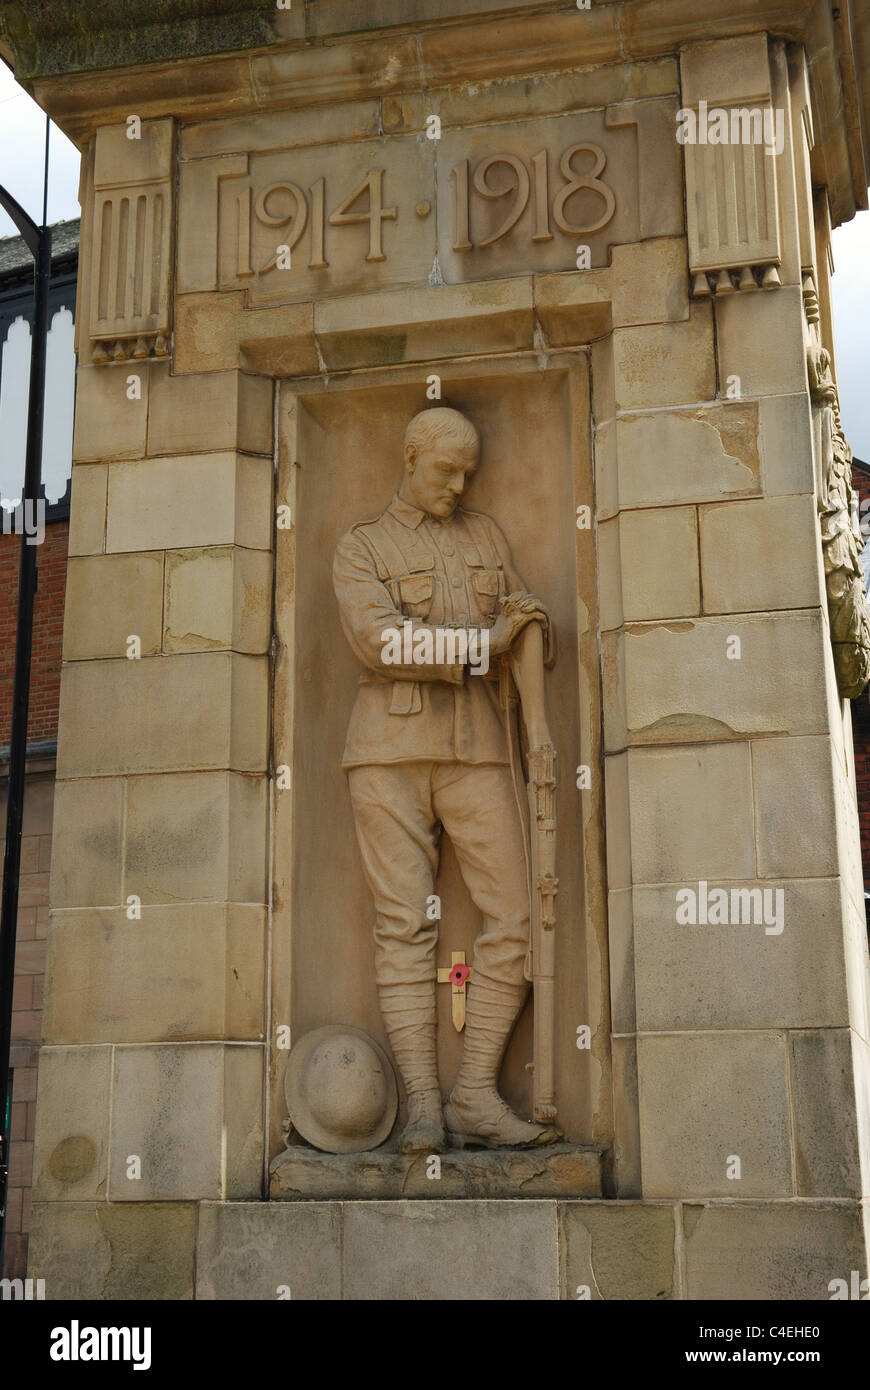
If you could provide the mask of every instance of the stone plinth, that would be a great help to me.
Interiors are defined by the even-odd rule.
[[[436,1155],[407,1155],[382,1149],[359,1154],[327,1154],[302,1145],[287,1148],[271,1163],[270,1197],[279,1202],[310,1198],[329,1199],[485,1198],[490,1197],[602,1197],[602,1148],[564,1144],[537,1150],[489,1151],[457,1151]]]

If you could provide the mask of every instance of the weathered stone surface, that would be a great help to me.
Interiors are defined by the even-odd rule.
[[[383,1148],[360,1154],[329,1154],[299,1145],[284,1150],[271,1164],[270,1194],[273,1200],[291,1201],[301,1198],[418,1198],[437,1200],[449,1198],[593,1196],[601,1195],[601,1149],[593,1147],[580,1148],[557,1144],[536,1150],[490,1151],[452,1151],[437,1155],[438,1166],[427,1155],[405,1155]]]
[[[109,1196],[112,1202],[147,1202],[155,1199],[252,1198],[260,1195],[262,1176],[262,1050],[259,1046],[203,1044],[115,1048]],[[130,1170],[130,1155],[141,1159],[141,1172],[137,1177]]]
[[[650,1197],[726,1196],[730,1197],[789,1196],[793,1193],[788,1115],[787,1062],[783,1034],[760,1032],[645,1036],[638,1038],[639,1098],[644,1195]],[[740,1178],[728,1178],[734,1159],[740,1159]]]
[[[266,771],[268,673],[265,658],[222,652],[208,652],[155,659],[79,662],[65,667],[61,694],[59,775],[72,778],[92,773],[200,770],[230,768],[245,772]],[[130,739],[131,727],[137,730],[135,742]]]
[[[700,612],[700,588],[698,554],[698,522],[695,508],[669,507],[623,512],[620,517],[620,545],[624,614],[626,622],[695,615]],[[707,605],[706,586],[704,598]]]
[[[133,1206],[113,1203],[82,1204],[34,1203],[29,1253],[29,1277],[45,1279],[46,1299],[54,1301],[85,1300],[175,1301],[193,1299],[194,1287],[196,1206],[178,1203]]]
[[[806,1197],[862,1197],[862,1184],[859,1150],[859,1124],[855,1105],[863,1100],[859,1089],[857,1098],[853,1065],[853,1037],[849,1030],[828,1028],[816,1031],[792,1033],[790,1042],[795,1132],[795,1150],[797,1193]]]
[[[587,1298],[594,1300],[668,1300],[676,1297],[675,1240],[676,1233],[675,1208],[671,1204],[615,1202],[558,1202],[558,1211],[563,1252],[563,1297],[568,1299]]]
[[[166,652],[195,651],[226,648],[249,653],[262,653],[268,650],[270,639],[272,560],[270,552],[229,546],[168,552],[166,558],[166,586],[163,613],[163,647]]]
[[[687,323],[671,323],[615,329],[613,339],[617,409],[623,411],[707,401],[714,397],[716,388],[712,349],[712,321],[709,306],[695,303]]]
[[[109,468],[106,551],[138,551],[211,545],[236,544],[267,550],[271,547],[272,521],[270,503],[272,475],[272,461],[225,452],[199,454],[187,457],[114,464]]]
[[[724,402],[688,409],[639,413],[621,417],[616,426],[619,501],[622,508],[661,506],[669,503],[715,501],[759,492],[761,487],[758,447],[758,405],[754,402]]]
[[[682,883],[703,878],[751,878],[754,868],[754,850],[751,832],[751,778],[749,745],[720,743],[685,748],[631,749],[627,757],[633,879],[635,884],[655,882]],[[704,816],[698,814],[699,804],[709,808]]]
[[[755,829],[760,877],[809,877],[835,875],[838,871],[837,845],[827,833],[835,818],[831,741],[826,737],[792,737],[785,739],[753,740],[751,744]]]
[[[35,1148],[33,1186],[37,1200],[73,1201],[93,1198],[104,1199],[106,1195],[111,1049],[88,1047],[61,1048],[43,1047],[40,1052],[39,1071],[39,1121]]]
[[[469,1200],[459,1203],[432,1201],[346,1202],[343,1212],[344,1299],[367,1300],[375,1288],[380,1299],[425,1300],[537,1300],[558,1298],[559,1280],[556,1205],[553,1201],[508,1199],[499,1201]]]
[[[846,1023],[849,1015],[844,973],[840,893],[836,879],[748,880],[710,880],[703,890],[688,878],[683,883],[634,889],[634,982],[637,995],[637,1026],[639,1030],[813,1027]],[[696,895],[722,889],[728,894],[729,923],[677,922],[677,893],[688,887]],[[755,895],[731,900],[731,894],[743,890]]]
[[[137,895],[143,904],[172,903],[187,899],[231,903],[258,903],[266,901],[267,779],[218,771],[129,778],[125,832],[125,891]]]
[[[67,573],[63,650],[64,661],[127,656],[129,638],[138,636],[142,658],[156,654],[161,649],[163,597],[163,555],[158,553],[70,557]]]
[[[108,469],[106,465],[74,466],[72,477],[69,552],[69,556],[100,554],[104,548],[105,534]]]
[[[813,497],[788,496],[735,502],[699,508],[701,572],[705,613],[725,613],[807,608],[821,605],[822,583],[816,545],[817,515]]]
[[[808,1202],[757,1202],[684,1204],[682,1208],[686,1257],[686,1298],[696,1300],[830,1300],[832,1279],[844,1279],[848,1289],[851,1269],[858,1269],[866,1277],[860,1206],[856,1203]]]
[[[141,917],[130,921],[125,908],[64,910],[53,912],[48,969],[50,984],[44,1016],[44,1038],[47,1043],[166,1042],[181,1040],[261,1040],[264,1028],[265,908],[249,904],[183,903],[141,906]]]
[[[754,735],[825,733],[828,726],[823,674],[825,634],[821,612],[811,610],[767,615],[739,615],[679,620],[633,627],[625,635],[626,715],[630,744],[739,738]]]
[[[53,841],[50,898],[53,905],[60,908],[119,903],[121,898],[124,801],[124,783],[118,778],[84,778],[58,782],[55,788],[55,836]]]
[[[305,1300],[336,1301],[341,1298],[341,1205],[336,1202],[306,1202],[297,1204],[249,1203],[239,1204],[204,1202],[199,1206],[196,1299],[243,1300]]]

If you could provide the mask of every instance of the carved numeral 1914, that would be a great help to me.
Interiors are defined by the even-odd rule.
[[[310,197],[311,247],[308,269],[325,269],[329,264],[325,254],[326,191],[325,179],[320,177],[308,190],[308,197],[298,185],[290,182],[274,183],[261,190],[253,201],[253,214],[261,225],[275,229],[282,228],[281,239],[292,252],[308,226]],[[382,242],[382,225],[385,220],[397,220],[398,208],[383,206],[383,169],[374,169],[327,218],[330,226],[369,224],[369,245],[366,261],[379,262],[386,260]],[[238,228],[237,276],[241,278],[266,273],[277,265],[277,249],[268,261],[256,273],[251,266],[251,235],[252,193],[249,187],[236,197]],[[354,205],[367,192],[368,209],[352,211]],[[292,202],[288,211],[286,204],[288,197]]]

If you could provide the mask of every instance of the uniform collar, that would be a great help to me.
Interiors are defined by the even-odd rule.
[[[387,510],[399,522],[410,529],[416,529],[427,515],[424,511],[403,499],[402,499],[397,492]]]

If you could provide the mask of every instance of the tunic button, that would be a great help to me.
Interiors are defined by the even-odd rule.
[[[453,577],[452,584],[454,588],[459,588],[462,582],[459,577]]]
[[[452,557],[455,553],[455,549],[451,546],[445,546],[444,553],[447,557]]]

